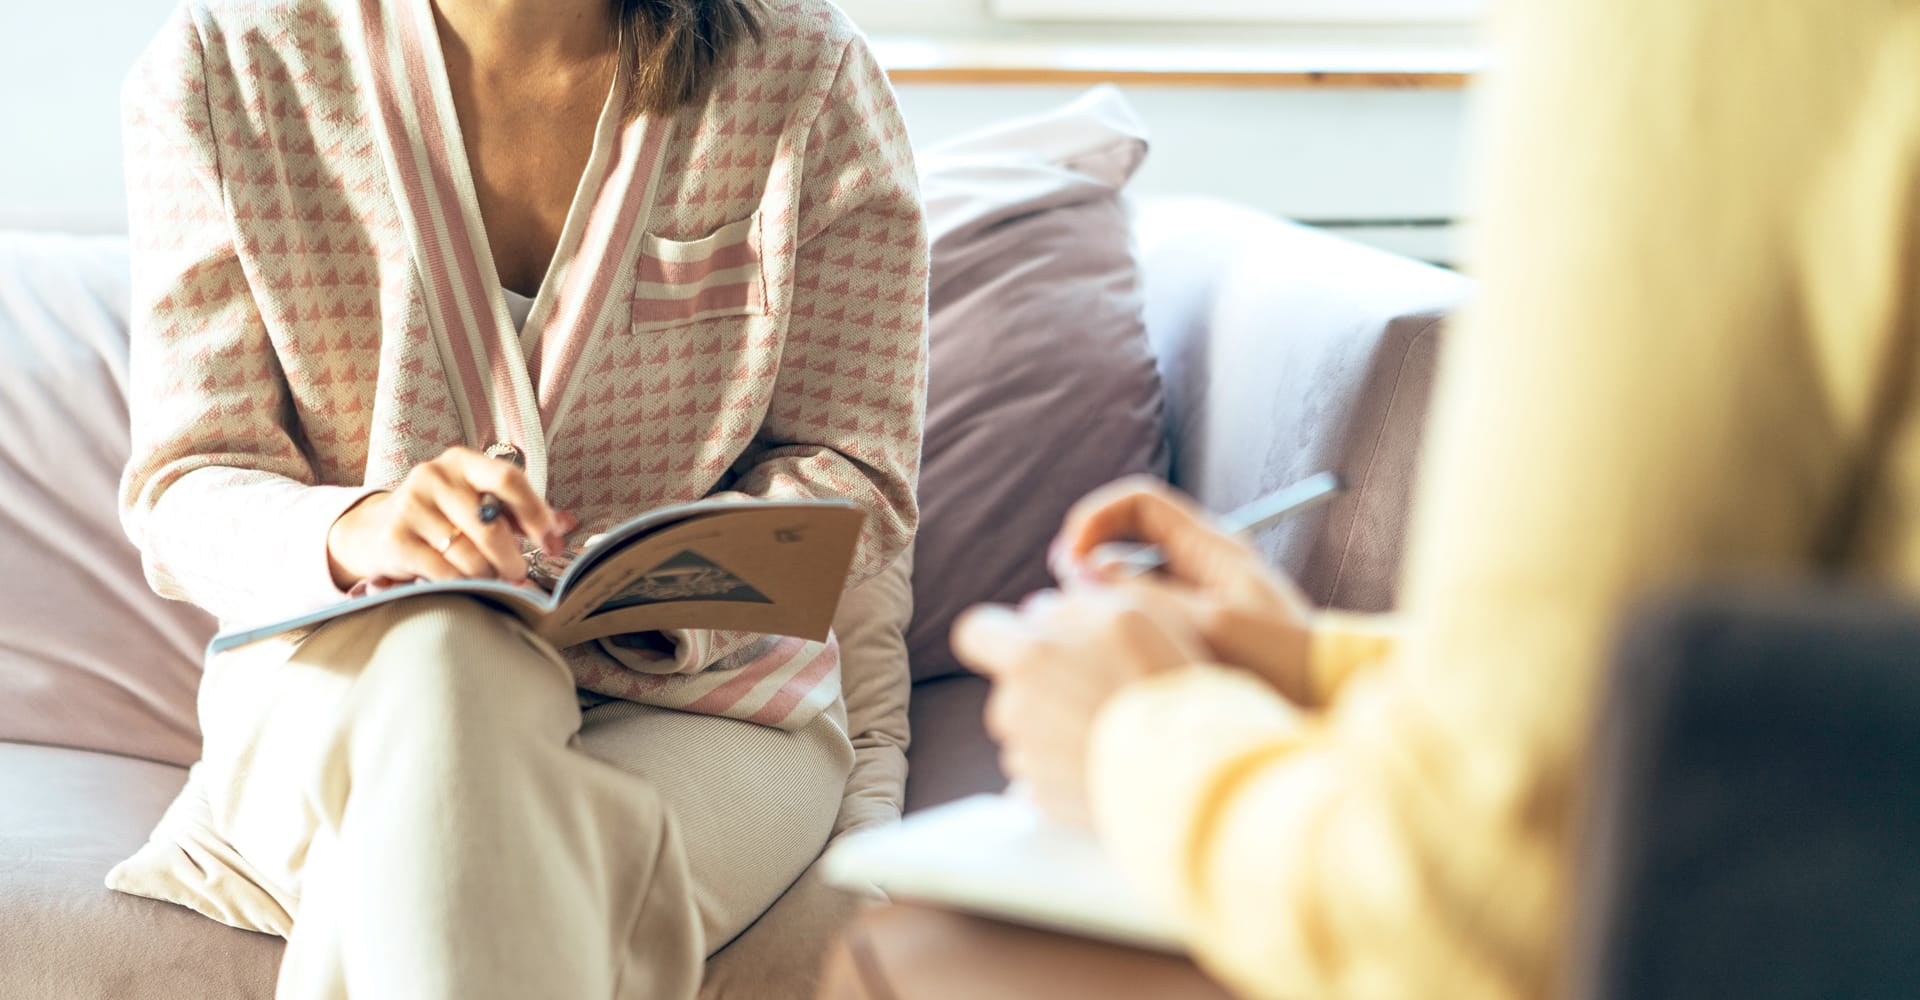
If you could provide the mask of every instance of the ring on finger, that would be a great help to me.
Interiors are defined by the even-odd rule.
[[[456,531],[447,535],[443,541],[433,547],[441,554],[444,555],[463,537],[460,532]]]

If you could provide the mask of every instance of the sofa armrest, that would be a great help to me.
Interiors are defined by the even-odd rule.
[[[1614,684],[1594,757],[1594,806],[1583,866],[1582,913],[1571,996],[1645,1000],[1718,996],[1765,1000],[1819,996],[1907,997],[1920,980],[1920,953],[1912,939],[1920,921],[1920,654],[1920,608],[1854,591],[1781,592],[1698,596],[1653,608],[1632,622],[1617,653]]]
[[[874,909],[850,924],[827,959],[819,1000],[1091,1000],[1230,1000],[1229,994],[1185,959],[1033,929],[948,911],[897,904]]]
[[[1337,470],[1349,484],[1347,496],[1318,512],[1272,529],[1259,542],[1270,559],[1296,576],[1309,595],[1322,605],[1371,612],[1393,606],[1415,461],[1427,412],[1441,319],[1467,295],[1471,284],[1459,275],[1221,201],[1201,197],[1148,200],[1138,209],[1135,226],[1144,275],[1147,326],[1165,384],[1173,481],[1215,510],[1230,509],[1320,470]]]

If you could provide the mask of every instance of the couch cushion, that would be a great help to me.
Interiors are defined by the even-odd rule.
[[[1391,608],[1402,553],[1414,469],[1428,406],[1440,320],[1469,291],[1466,278],[1217,200],[1180,197],[1147,203],[1137,221],[1146,278],[1146,320],[1165,383],[1173,481],[1216,511],[1226,511],[1323,469],[1341,473],[1349,492],[1333,504],[1267,531],[1258,546],[1322,605],[1368,611]]]
[[[887,570],[844,594],[833,625],[840,647],[843,689],[848,721],[848,733],[856,755],[835,833],[899,818],[903,805],[910,728],[909,713],[910,681],[905,637],[912,615],[912,570],[915,558],[912,544]]]
[[[930,383],[920,495],[923,512],[914,589],[916,613],[909,639],[916,680],[959,671],[947,643],[953,617],[975,602],[1014,600],[1051,583],[1043,554],[1071,504],[1093,488],[1126,474],[1164,472],[1160,385],[1142,324],[1136,262],[1129,248],[1127,211],[1118,194],[1146,153],[1145,133],[1117,91],[1105,87],[1052,114],[1007,124],[924,150],[919,158],[932,242]]]
[[[910,766],[906,788],[906,811],[910,812],[979,793],[1001,791],[1008,783],[999,766],[997,746],[985,731],[984,707],[991,684],[984,678],[968,673],[916,684],[911,705],[911,719],[915,740],[909,756]]]
[[[180,907],[112,892],[102,882],[105,871],[137,848],[186,777],[183,768],[100,753],[0,742],[0,941],[6,942],[0,962],[0,997],[20,1000],[110,997],[116,1000],[175,1000],[186,996],[208,1000],[263,1000],[271,995],[283,943],[277,938],[224,927]]]
[[[910,575],[914,559],[911,546],[889,569],[849,592],[842,600],[834,626],[840,640],[849,731],[856,753],[832,836],[897,821],[902,810],[907,767],[909,681],[904,636],[912,606]],[[816,992],[820,962],[843,925],[878,897],[841,891],[822,880],[817,861],[757,920],[709,960],[699,993],[701,1000],[809,1000]]]
[[[137,554],[118,525],[116,483],[129,448],[124,388],[127,371],[127,264],[124,240],[0,233],[0,426],[9,430],[0,436],[0,549],[9,568],[0,584],[0,738],[110,751],[184,765],[199,755],[194,703],[202,648],[213,627],[212,619],[190,606],[164,601],[147,588]]]

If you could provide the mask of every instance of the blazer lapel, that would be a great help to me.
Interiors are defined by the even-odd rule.
[[[547,479],[545,437],[524,354],[500,292],[446,78],[430,4],[425,0],[358,0],[358,10],[378,127],[377,140],[405,223],[427,313],[469,444],[477,448],[505,442],[519,449],[535,489],[544,492]]]
[[[428,0],[357,0],[382,151],[406,225],[427,311],[469,440],[476,448],[503,441],[520,449],[536,489],[546,491],[548,442],[564,419],[571,389],[588,346],[631,322],[628,299],[673,129],[672,120],[644,116],[629,122],[622,115],[629,80],[617,78],[596,127],[595,146],[525,330],[515,335],[480,216]]]
[[[570,218],[548,278],[548,285],[558,285],[552,308],[543,314],[538,307],[527,323],[529,332],[537,330],[538,346],[532,369],[537,376],[541,419],[548,435],[555,435],[564,419],[580,362],[590,344],[622,332],[616,325],[631,323],[630,298],[643,235],[647,231],[673,126],[671,118],[657,119],[646,116],[621,124],[625,82],[619,82],[610,109],[611,119],[603,118],[592,163],[612,161],[582,226]]]

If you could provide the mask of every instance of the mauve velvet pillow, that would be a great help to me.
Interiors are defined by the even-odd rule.
[[[930,386],[920,496],[922,512],[914,575],[914,617],[908,640],[916,681],[959,671],[947,641],[959,611],[981,601],[1013,601],[1051,584],[1044,553],[1069,507],[1089,490],[1126,474],[1166,472],[1161,385],[1144,329],[1137,263],[1130,247],[1128,210],[1119,193],[1146,154],[1145,132],[1117,90],[1102,87],[1060,110],[923,149],[918,155],[932,241]]]
[[[124,389],[127,364],[127,255],[124,241],[0,233],[0,466],[0,694],[0,738],[114,752],[185,765],[198,757],[199,741],[194,710],[202,647],[214,628],[210,617],[188,605],[165,601],[147,588],[136,552],[117,523],[116,484],[130,445]]]

